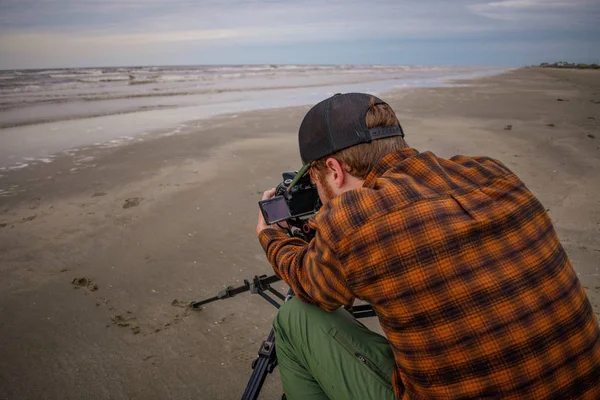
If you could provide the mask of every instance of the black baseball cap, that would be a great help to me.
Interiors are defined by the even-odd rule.
[[[387,103],[372,95],[364,93],[351,93],[343,94],[339,93],[317,104],[308,111],[301,124],[299,131],[299,147],[303,166],[289,186],[290,190],[308,170],[312,162],[347,148],[364,143],[369,143],[373,140],[395,136],[400,136],[404,137],[404,133],[400,125],[373,128],[369,129],[366,125],[366,115],[373,99],[375,105]]]

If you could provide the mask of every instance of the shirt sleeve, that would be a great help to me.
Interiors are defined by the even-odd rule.
[[[269,228],[262,231],[259,235],[259,240],[276,274],[288,284],[298,298],[307,303],[314,304],[326,311],[333,311],[342,306],[350,307],[354,301],[354,296],[348,287],[340,263],[335,256],[334,252],[321,237],[318,230],[314,239],[309,243],[299,238],[291,238],[285,233],[275,229]]]

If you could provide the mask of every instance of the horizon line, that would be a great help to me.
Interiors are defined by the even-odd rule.
[[[79,67],[75,66],[47,66],[35,68],[7,68],[9,69],[0,68],[0,72],[17,71],[35,71],[51,69],[97,69],[120,68],[145,68],[150,67],[154,68],[167,67],[175,68],[176,67],[232,67],[255,66],[324,66],[403,66],[426,67],[452,67],[475,68],[520,68],[538,66],[541,64],[501,66],[497,65],[470,65],[448,64],[407,64],[393,63],[389,64],[367,63],[298,63],[252,63],[226,64],[208,63],[206,64],[151,64],[113,65]],[[578,64],[576,61],[572,63]],[[554,62],[547,62],[551,64]]]

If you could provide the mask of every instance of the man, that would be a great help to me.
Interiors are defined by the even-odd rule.
[[[508,168],[492,158],[456,156],[448,160],[409,148],[394,112],[386,103],[371,95],[354,93],[334,96],[314,106],[306,115],[299,130],[300,155],[309,170],[323,204],[314,221],[317,236],[309,243],[288,236],[276,226],[267,226],[259,212],[258,237],[277,275],[290,285],[297,297],[282,306],[274,323],[277,353],[284,390],[288,399],[420,399],[437,398],[600,399],[600,332],[595,314],[542,205]],[[357,298],[372,304],[387,339],[370,331],[339,307],[350,307]],[[274,196],[273,190],[265,192],[264,199]]]

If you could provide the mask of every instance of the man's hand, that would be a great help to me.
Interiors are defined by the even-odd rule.
[[[274,225],[268,225],[264,219],[261,211],[259,209],[258,216],[258,221],[256,229],[257,235],[265,229],[270,228],[278,229],[282,230],[283,229],[276,224]],[[275,196],[276,190],[275,188],[268,190],[263,193],[262,200],[266,200],[271,198]],[[284,226],[287,224],[284,222],[278,223]]]

